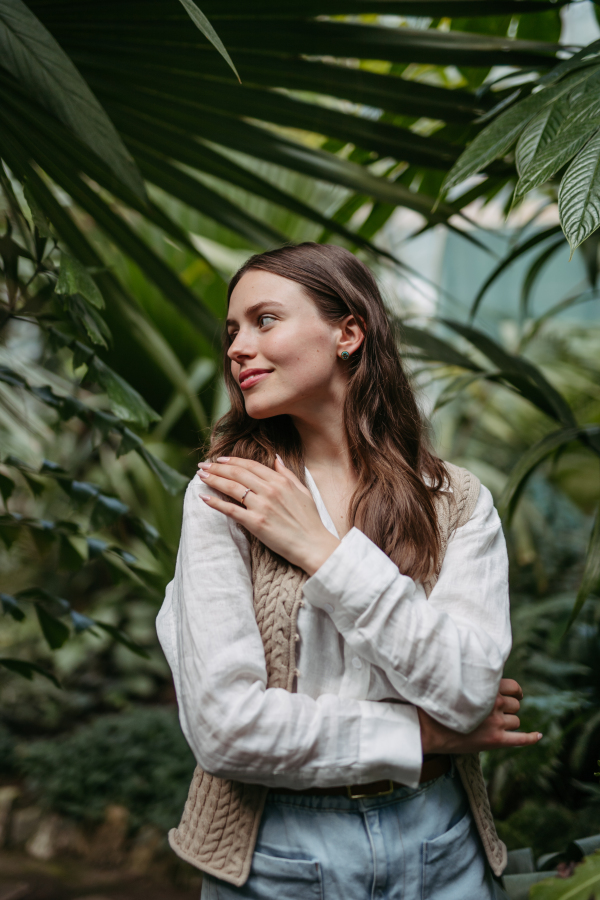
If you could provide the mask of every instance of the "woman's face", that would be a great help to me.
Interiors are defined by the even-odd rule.
[[[363,337],[351,315],[339,323],[329,323],[320,316],[314,303],[297,283],[275,274],[258,270],[249,270],[241,278],[231,295],[227,323],[231,344],[228,351],[233,375],[240,385],[249,417],[260,419],[282,414],[311,419],[320,406],[327,405],[337,398],[342,402],[347,382],[347,365],[338,356],[344,349],[351,353],[359,347]]]

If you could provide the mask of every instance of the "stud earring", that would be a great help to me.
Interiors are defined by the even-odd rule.
[[[350,356],[350,354],[348,351],[344,350],[345,351],[342,351],[340,355],[342,360],[348,360]]]

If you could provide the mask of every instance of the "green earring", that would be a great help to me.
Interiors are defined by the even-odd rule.
[[[340,355],[342,360],[348,360],[350,356],[350,354],[348,351],[344,350],[345,351],[342,351]]]

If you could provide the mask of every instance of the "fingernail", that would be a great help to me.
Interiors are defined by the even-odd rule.
[[[200,478],[205,479],[209,477],[209,473],[203,470],[200,470],[199,473],[198,472]]]
[[[211,463],[209,462],[201,462],[198,464],[198,468],[203,469],[209,469],[211,465]]]
[[[542,733],[538,733],[538,740],[541,740],[543,738],[543,734]]]
[[[211,499],[210,497],[204,494],[198,494],[199,498],[201,499],[205,502],[209,502]]]
[[[279,454],[276,454],[276,458],[281,464],[285,466],[282,459]]]
[[[226,462],[230,460],[230,457],[226,456],[228,457],[223,456],[225,457],[219,457],[217,460],[217,462]]]

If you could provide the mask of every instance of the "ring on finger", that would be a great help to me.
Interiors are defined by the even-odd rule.
[[[245,499],[247,495],[251,490],[250,488],[247,488],[244,493],[240,499],[240,501],[244,506],[245,504]]]

